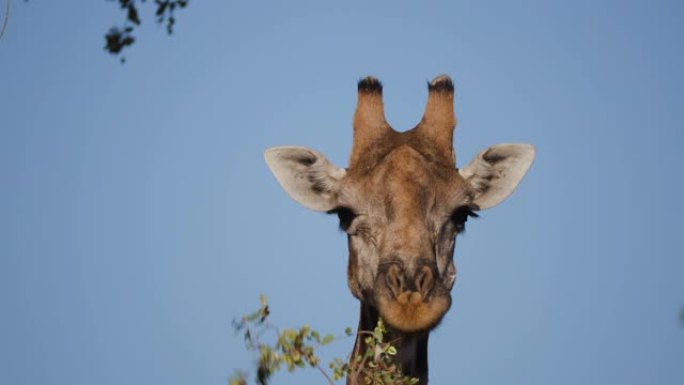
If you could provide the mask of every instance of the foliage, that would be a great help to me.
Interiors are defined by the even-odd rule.
[[[255,353],[258,357],[255,381],[260,385],[267,385],[271,377],[283,367],[292,373],[295,369],[309,367],[316,368],[330,385],[351,375],[355,383],[379,385],[412,385],[417,383],[418,379],[404,376],[399,366],[393,362],[393,357],[398,352],[390,342],[383,342],[387,330],[381,320],[373,332],[360,332],[366,334],[364,341],[366,349],[350,363],[337,357],[328,364],[331,374],[321,366],[319,357],[316,353],[317,349],[329,344],[339,338],[330,334],[323,336],[317,331],[306,325],[296,329],[279,330],[268,322],[270,311],[265,296],[260,296],[261,305],[259,310],[244,316],[238,321],[234,321],[234,327],[237,332],[243,333],[247,350]],[[245,372],[236,372],[229,380],[229,385],[248,385]],[[275,332],[275,339],[270,344],[264,341],[268,331]],[[345,333],[346,338],[352,336],[352,328],[346,328]]]
[[[357,384],[390,385],[413,385],[419,382],[419,378],[413,378],[403,375],[401,367],[394,362],[393,356],[397,354],[396,348],[392,345],[392,341],[386,342],[383,341],[387,331],[382,320],[380,318],[372,333],[367,332],[363,334],[368,334],[364,339],[366,349],[363,354],[356,356],[351,366],[347,375],[352,376],[353,380],[352,382]]]
[[[136,0],[116,0],[121,8],[126,14],[126,18],[124,24],[120,27],[112,27],[105,36],[106,43],[105,50],[114,55],[120,55],[124,49],[134,44],[136,40],[133,34],[135,28],[141,25],[141,21],[138,9],[139,4],[136,4]],[[156,7],[155,15],[158,23],[166,25],[166,30],[168,34],[172,34],[176,21],[174,12],[178,9],[186,8],[190,0],[154,0]],[[121,62],[125,62],[125,57],[121,56]],[[145,3],[147,0],[139,0],[140,3]]]

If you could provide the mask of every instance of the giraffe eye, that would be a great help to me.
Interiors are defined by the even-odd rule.
[[[451,216],[451,220],[455,227],[457,232],[463,232],[465,229],[465,224],[470,216],[476,218],[480,216],[474,212],[471,207],[467,206],[463,206],[458,208],[453,212]]]
[[[339,221],[339,226],[341,230],[347,232],[352,223],[357,216],[357,214],[351,209],[347,207],[339,207],[328,213],[334,213],[338,215]]]

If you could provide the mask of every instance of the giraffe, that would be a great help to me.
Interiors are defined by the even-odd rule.
[[[455,88],[447,75],[439,75],[428,83],[428,98],[423,117],[416,127],[404,132],[395,131],[385,120],[381,81],[371,76],[358,81],[358,98],[353,120],[353,144],[348,168],[336,167],[323,154],[309,148],[290,146],[269,148],[265,153],[265,160],[276,179],[289,196],[308,209],[337,215],[348,240],[347,282],[352,295],[360,301],[360,317],[352,359],[363,352],[362,331],[372,331],[379,319],[383,320],[398,352],[395,357],[406,375],[419,378],[419,385],[428,383],[428,340],[430,332],[438,325],[452,304],[450,293],[456,279],[456,268],[453,258],[456,236],[465,230],[465,222],[479,211],[493,207],[509,196],[527,172],[535,156],[535,148],[529,144],[499,144],[483,150],[465,167],[457,168],[452,136],[456,125],[453,97]],[[347,385],[355,385],[364,381],[348,376]]]

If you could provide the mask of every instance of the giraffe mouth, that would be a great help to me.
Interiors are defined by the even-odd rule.
[[[430,330],[436,327],[449,309],[451,304],[451,297],[449,294],[438,296],[430,296],[430,298],[425,298],[418,292],[412,292],[407,291],[400,293],[395,299],[389,296],[383,295],[376,298],[379,313],[383,320],[396,329],[405,332],[416,332]]]

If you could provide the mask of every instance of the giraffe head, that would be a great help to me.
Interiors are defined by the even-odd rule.
[[[465,167],[457,170],[452,142],[456,120],[453,107],[453,84],[449,77],[442,75],[428,83],[429,95],[424,115],[417,127],[405,132],[397,132],[385,121],[381,82],[369,76],[358,83],[358,102],[353,122],[354,140],[348,169],[340,168],[331,163],[318,151],[301,147],[278,147],[267,150],[265,154],[266,162],[280,184],[293,199],[309,209],[338,214],[341,229],[347,233],[349,251],[348,284],[352,294],[364,303],[375,307],[387,324],[399,331],[408,332],[428,331],[437,325],[451,305],[451,290],[457,275],[453,257],[456,236],[464,230],[465,222],[478,211],[495,206],[511,194],[533,161],[535,150],[530,144],[500,144],[482,151]]]

